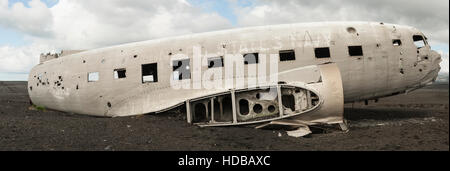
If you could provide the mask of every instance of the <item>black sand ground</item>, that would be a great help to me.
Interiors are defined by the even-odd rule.
[[[287,136],[284,131],[276,130],[259,130],[247,127],[207,128],[200,128],[188,125],[185,121],[184,115],[175,110],[157,115],[149,115],[136,117],[116,118],[99,118],[70,114],[54,111],[38,111],[29,109],[29,102],[26,87],[26,82],[0,82],[0,150],[130,150],[281,150],[286,151],[311,150],[449,150],[449,138],[448,85],[436,85],[416,91],[407,95],[403,95],[382,99],[378,103],[365,106],[361,104],[346,104],[345,115],[349,123],[350,131],[346,133],[335,131],[314,134],[306,138],[295,138]]]

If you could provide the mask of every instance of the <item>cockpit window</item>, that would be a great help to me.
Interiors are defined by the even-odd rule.
[[[424,40],[423,36],[419,35],[415,35],[413,36],[414,44],[417,46],[415,47],[421,48],[425,46],[426,45],[425,38]]]

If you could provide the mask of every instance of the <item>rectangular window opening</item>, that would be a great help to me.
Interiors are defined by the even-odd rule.
[[[281,61],[292,61],[296,59],[295,56],[295,51],[293,50],[284,50],[279,52],[280,60]]]
[[[350,46],[348,47],[349,55],[352,56],[363,56],[363,51],[362,46]]]
[[[421,48],[425,46],[426,44],[424,39],[423,36],[419,35],[415,35],[413,36],[414,44],[415,44],[417,48]]]
[[[315,48],[315,54],[316,58],[330,58],[330,56],[331,58],[330,51],[329,47],[323,47],[321,48]]]
[[[150,64],[143,64],[142,67],[142,83],[149,83],[158,82],[157,64],[158,63],[154,63]]]
[[[393,41],[393,45],[396,46],[401,46],[402,44],[401,40],[399,39],[394,39]]]
[[[88,73],[88,82],[95,82],[99,81],[99,72],[92,72]]]
[[[257,53],[248,53],[250,54],[245,54],[243,55],[244,59],[244,63],[245,65],[252,64],[257,64],[259,61],[259,54]]]
[[[114,72],[114,79],[121,79],[126,78],[126,69],[115,69]]]
[[[224,66],[223,61],[223,57],[221,56],[222,57],[218,57],[208,58],[208,68],[219,68]]]
[[[191,79],[190,64],[190,59],[186,59],[184,60],[177,60],[173,61],[173,79],[176,80],[180,80]]]

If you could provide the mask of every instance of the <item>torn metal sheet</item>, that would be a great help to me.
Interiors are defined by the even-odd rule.
[[[294,137],[297,138],[305,136],[311,134],[312,132],[309,128],[308,126],[303,126],[301,127],[300,127],[295,130],[291,131],[287,131],[288,136]]]

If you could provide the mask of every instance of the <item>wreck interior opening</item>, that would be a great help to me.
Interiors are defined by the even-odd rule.
[[[233,120],[232,100],[231,95],[226,95],[222,97],[218,97],[219,109],[220,112],[216,114],[215,115],[215,120],[218,122],[232,122]]]
[[[348,49],[349,55],[352,56],[363,56],[363,51],[362,46],[349,46]]]
[[[208,122],[211,114],[207,109],[206,105],[203,103],[197,103],[196,105],[195,103],[194,109],[193,122]]]
[[[414,35],[413,38],[414,43],[416,47],[420,49],[421,48],[427,45],[426,44],[424,37],[423,39],[423,36],[419,35],[418,35]]]
[[[329,47],[322,47],[320,48],[316,48],[314,49],[316,58],[329,58],[331,57],[330,52],[330,51]]]
[[[296,103],[295,98],[293,94],[288,94],[286,95],[282,95],[282,103],[284,107],[291,110],[291,111],[295,111],[296,109],[295,110],[295,105]]]
[[[232,99],[230,94],[226,94],[224,95],[200,100],[192,103],[192,122],[195,123],[199,123],[220,122],[233,122],[233,112]]]
[[[114,72],[114,79],[119,79],[126,78],[126,69],[124,68],[120,69],[115,69]]]
[[[292,61],[296,59],[295,56],[295,51],[293,50],[284,50],[279,52],[280,60],[281,61]]]
[[[250,113],[249,108],[249,104],[248,100],[244,99],[240,99],[242,100],[239,100],[239,110],[241,115],[248,115]]]
[[[190,59],[185,59],[183,60],[177,60],[173,61],[173,79],[176,80],[180,80],[191,79],[190,64]]]
[[[142,68],[142,83],[149,83],[158,82],[157,64],[158,63],[153,63],[151,64],[145,64],[141,66]]]
[[[222,56],[220,57],[218,57],[208,58],[208,68],[219,68],[225,66],[222,64],[224,64],[223,60],[224,61]]]
[[[253,107],[253,111],[258,114],[262,113],[263,109],[262,105],[258,104],[255,104]]]
[[[257,53],[248,53],[250,54],[245,54],[243,55],[244,59],[244,64],[246,65],[251,64],[255,64],[259,63],[259,54]]]
[[[211,105],[211,99],[208,103],[208,111],[212,114],[207,115],[211,117],[211,121],[216,121],[215,117],[218,115],[220,115],[221,111],[220,108],[220,104],[217,100],[217,98],[213,98],[212,102],[215,104]],[[214,116],[212,115],[213,113],[214,115]],[[213,110],[212,108],[213,106]]]
[[[394,39],[393,42],[393,46],[401,46],[402,45],[402,41],[399,39]]]
[[[268,107],[268,111],[271,112],[275,112],[276,111],[276,107],[272,105],[271,105]]]
[[[317,95],[313,93],[310,94],[311,98],[310,96],[311,101],[311,105],[314,106],[318,104],[319,104],[319,99],[318,95]]]

